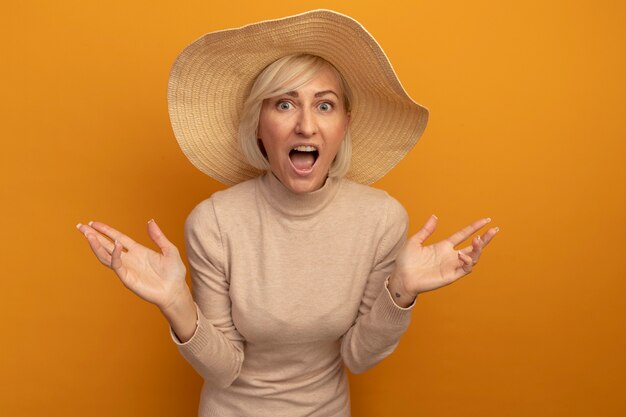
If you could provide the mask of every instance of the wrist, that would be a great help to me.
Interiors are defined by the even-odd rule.
[[[414,302],[417,295],[407,290],[402,279],[394,272],[389,278],[387,288],[393,299],[396,304],[400,307],[405,308],[409,306]]]
[[[181,343],[187,342],[194,334],[196,330],[198,322],[198,316],[196,306],[188,287],[185,285],[178,295],[173,300],[173,301],[165,306],[159,308],[161,312],[169,323],[171,328]]]
[[[167,317],[178,314],[182,311],[188,310],[190,304],[193,304],[193,298],[190,291],[188,286],[184,283],[181,287],[174,291],[172,295],[166,298],[166,300],[161,304],[156,305],[162,313]]]

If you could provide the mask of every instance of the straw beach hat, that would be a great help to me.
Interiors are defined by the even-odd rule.
[[[343,75],[353,92],[350,129],[352,140],[352,160],[347,177],[360,183],[369,184],[381,178],[409,152],[421,136],[427,124],[428,110],[411,99],[402,86],[385,54],[374,38],[355,20],[342,14],[328,10],[316,10],[275,20],[262,21],[238,28],[211,32],[198,39],[184,49],[177,58],[171,71],[168,87],[168,101],[171,123],[178,143],[189,160],[201,171],[229,186],[257,176],[262,173],[247,163],[238,145],[237,135],[242,107],[255,79],[264,68],[281,57],[293,54],[307,54],[316,55],[330,62]]]

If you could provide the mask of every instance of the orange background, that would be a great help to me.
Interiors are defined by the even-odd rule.
[[[238,1],[113,1],[105,2],[65,1],[16,1],[4,3],[0,19],[2,49],[1,152],[2,239],[0,416],[190,416],[196,414],[201,380],[178,354],[158,310],[127,292],[112,273],[98,263],[73,225],[93,219],[106,221],[146,244],[145,222],[154,216],[175,244],[183,246],[183,221],[194,205],[223,186],[195,170],[179,150],[169,126],[166,104],[166,81],[175,56],[185,45],[206,32],[326,6],[350,15],[365,25],[387,52],[408,92],[431,110],[430,123],[422,140],[400,165],[378,184],[407,207],[413,234],[432,212],[441,218],[436,240],[477,218],[489,214],[502,229],[471,276],[453,285],[420,297],[412,325],[395,354],[368,373],[351,378],[354,416],[626,416],[626,364],[624,236],[625,229],[626,48],[625,5],[617,1],[401,1],[306,1],[266,4]]]

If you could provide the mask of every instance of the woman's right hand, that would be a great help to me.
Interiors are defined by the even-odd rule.
[[[166,310],[180,299],[186,298],[190,292],[185,280],[186,270],[177,248],[167,239],[154,220],[149,220],[148,225],[148,233],[153,242],[160,248],[161,252],[157,252],[137,243],[122,233],[103,223],[97,222],[91,222],[87,225],[78,224],[77,228],[85,235],[92,250],[100,262],[114,271],[126,287],[143,299],[154,304],[162,310]]]

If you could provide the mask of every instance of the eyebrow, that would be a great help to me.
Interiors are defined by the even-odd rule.
[[[338,99],[339,97],[337,93],[336,93],[332,90],[323,90],[325,91],[321,91],[314,94],[314,97],[319,97],[323,96],[327,94],[334,94]],[[298,92],[294,91],[290,91],[284,94],[291,96],[292,97],[299,97]]]

